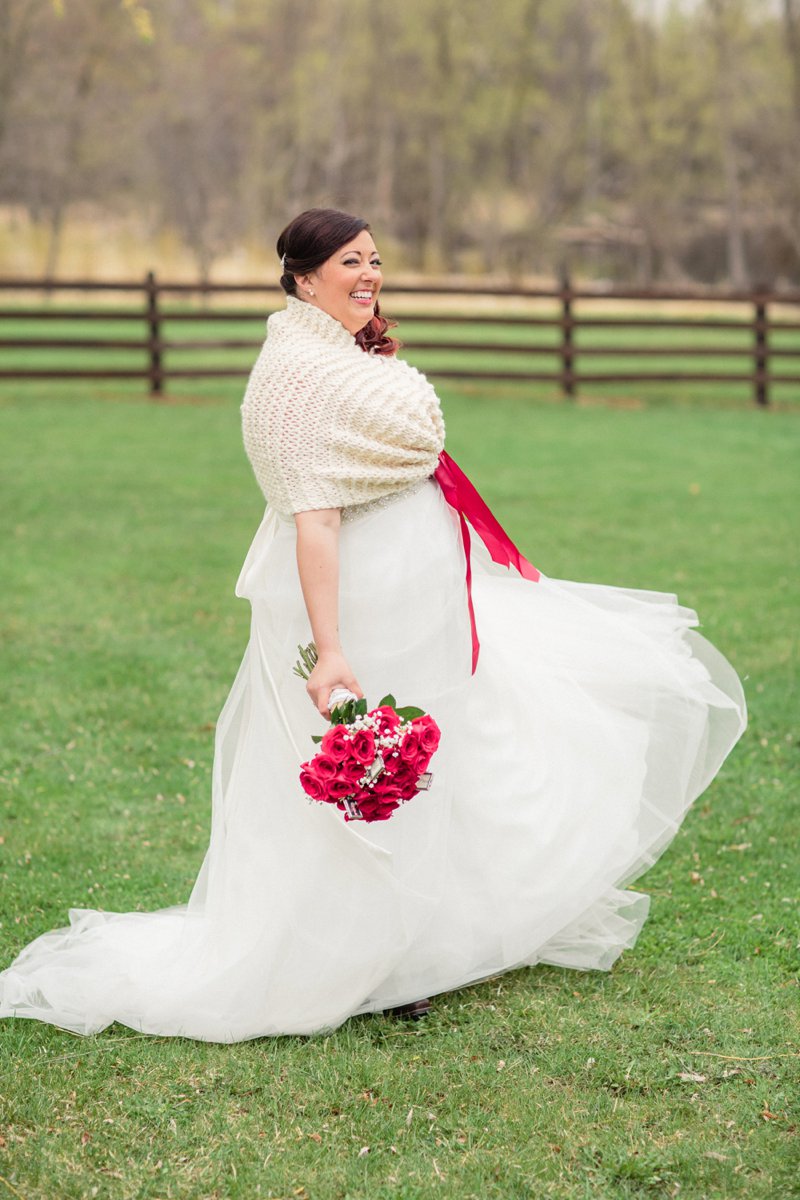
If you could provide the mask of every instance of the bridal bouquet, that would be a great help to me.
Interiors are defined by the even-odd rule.
[[[316,756],[301,765],[300,784],[311,800],[333,804],[345,813],[345,820],[381,821],[388,819],[399,806],[430,786],[432,775],[427,768],[440,742],[440,730],[434,719],[416,707],[398,707],[393,696],[385,696],[376,708],[369,710],[365,699],[358,699],[349,692],[336,688],[329,699],[331,727],[324,735],[312,738],[320,747]],[[317,658],[313,643],[307,647],[299,647],[301,658],[294,672],[306,679]]]

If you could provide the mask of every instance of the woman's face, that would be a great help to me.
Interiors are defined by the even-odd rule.
[[[307,275],[296,277],[300,297],[320,308],[338,321],[354,336],[374,317],[375,304],[382,284],[380,261],[372,236],[367,230],[363,230],[351,241],[345,244],[318,268]]]

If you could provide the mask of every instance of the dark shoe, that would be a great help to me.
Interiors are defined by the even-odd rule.
[[[392,1016],[399,1019],[418,1020],[429,1014],[431,1010],[431,1003],[429,999],[423,999],[397,1007],[383,1011],[385,1016]]]

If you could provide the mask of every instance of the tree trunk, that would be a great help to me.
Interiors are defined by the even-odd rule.
[[[387,230],[393,226],[394,208],[396,137],[392,114],[388,112],[385,124],[378,139],[373,206],[376,224]]]
[[[447,239],[445,215],[447,180],[445,141],[443,129],[439,127],[432,132],[429,145],[428,164],[428,210],[424,257],[424,270],[434,273],[441,271],[445,257],[445,243]]]
[[[727,269],[729,281],[735,287],[746,287],[750,279],[746,261],[741,198],[741,175],[733,121],[734,89],[730,86],[735,74],[730,33],[726,25],[727,12],[722,0],[708,0],[716,60],[716,87],[720,145],[725,186]]]
[[[786,44],[790,59],[792,74],[792,85],[793,107],[797,124],[800,128],[800,0],[783,0],[783,9]]]
[[[72,109],[69,120],[61,174],[56,189],[56,193],[50,205],[50,229],[44,270],[45,278],[50,282],[56,274],[61,247],[64,219],[73,195],[75,175],[78,166],[85,124],[85,103],[92,90],[96,64],[95,49],[90,49],[77,76]]]
[[[455,83],[453,65],[450,27],[451,7],[443,4],[437,8],[431,34],[435,43],[435,67],[441,107],[434,113],[428,150],[428,183],[427,224],[424,255],[425,270],[434,272],[441,269],[446,260],[450,233],[448,217],[448,188],[452,182],[448,177],[448,128],[447,113],[444,109],[445,97],[450,97]]]
[[[725,121],[722,133],[722,143],[723,164],[726,186],[727,234],[727,251],[728,273],[731,284],[738,289],[748,286],[749,278],[745,252],[744,230],[742,218],[740,176],[737,152],[729,125]]]

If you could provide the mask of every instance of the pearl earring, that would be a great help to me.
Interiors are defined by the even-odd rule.
[[[308,287],[307,291],[310,296],[316,295],[315,294],[314,289]]]

